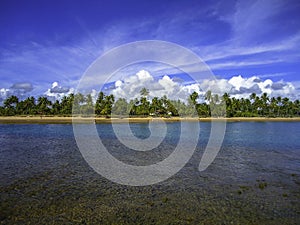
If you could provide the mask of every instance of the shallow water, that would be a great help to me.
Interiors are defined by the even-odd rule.
[[[0,188],[1,192],[0,217],[2,224],[28,223],[41,224],[150,224],[298,224],[300,216],[300,122],[236,122],[228,123],[222,148],[214,162],[203,172],[198,172],[198,166],[209,137],[211,125],[209,122],[200,122],[201,131],[197,148],[192,158],[180,172],[163,182],[151,186],[135,187],[120,185],[112,182],[94,172],[84,160],[75,142],[72,125],[64,124],[52,124],[0,125]],[[118,141],[110,124],[97,124],[97,129],[102,141],[112,155],[125,163],[140,165],[149,165],[168,157],[177,145],[180,134],[180,122],[167,123],[167,135],[162,144],[152,151],[140,152],[131,150]],[[151,135],[147,124],[131,124],[131,130],[139,138],[144,139]],[[184,134],[188,142],[190,135]]]

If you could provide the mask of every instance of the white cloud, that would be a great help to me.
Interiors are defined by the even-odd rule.
[[[200,82],[188,83],[178,82],[178,77],[171,78],[168,74],[158,78],[153,77],[147,70],[141,70],[134,75],[126,77],[124,80],[117,80],[114,84],[111,93],[117,98],[126,98],[127,100],[136,98],[140,98],[140,90],[145,87],[145,88],[149,89],[149,98],[166,96],[171,99],[179,99],[182,101],[186,101],[189,95],[195,91],[203,98],[207,90],[210,90],[221,95],[226,92],[236,98],[248,98],[250,94],[254,92],[259,95],[265,92],[270,96],[277,96],[288,97],[292,100],[299,99],[300,83],[294,82],[293,83],[282,80],[276,82],[269,79],[264,79],[258,75],[247,78],[240,75],[231,77],[230,79],[214,79],[216,80],[205,79]],[[75,88],[69,88],[62,86],[57,82],[53,82],[48,90],[43,94],[51,100],[51,101],[60,100],[65,96],[75,92]],[[14,89],[6,88],[0,88],[0,102],[3,102],[8,97],[13,94],[17,95]],[[98,95],[98,93],[94,88],[90,91],[83,94],[91,94],[94,103],[95,103]]]
[[[111,93],[117,98],[124,98],[129,99],[140,98],[140,90],[145,87],[149,90],[149,98],[156,97],[162,97],[165,95],[171,99],[178,99],[185,100],[190,92],[191,94],[193,89],[199,91],[199,87],[195,84],[189,85],[190,86],[185,86],[177,82],[172,79],[167,75],[163,76],[162,78],[156,79],[146,70],[141,70],[134,75],[125,78],[123,82],[119,80],[115,82],[115,89],[113,89]]]
[[[52,88],[54,88],[58,86],[58,82],[53,82],[52,84]]]
[[[44,93],[45,96],[49,98],[49,100],[53,101],[58,100],[60,101],[64,96],[67,96],[74,92],[74,88],[69,88],[60,86],[58,82],[53,82],[51,88],[50,88],[45,92]]]
[[[172,93],[176,87],[177,86],[178,86],[169,76],[165,75],[161,80],[160,78],[158,82],[168,93]]]
[[[258,80],[260,81],[259,77],[255,76],[253,76],[249,78],[243,78],[240,74],[239,76],[235,76],[228,80],[228,83],[232,85],[236,90],[240,90],[241,87],[248,88],[252,87],[256,83],[262,83],[260,82],[256,82],[256,80]]]
[[[123,82],[119,80],[115,82],[115,87],[121,87],[123,83]]]
[[[233,97],[238,98],[248,98],[250,94],[254,92],[259,95],[265,92],[272,97],[273,96],[286,96],[294,99],[297,95],[295,86],[292,83],[283,81],[275,82],[269,79],[263,80],[258,76],[254,76],[247,78],[240,76],[234,76],[229,79],[219,79],[213,80],[205,79],[198,83],[194,83],[186,85],[176,82],[167,75],[155,80],[148,71],[143,70],[134,75],[130,76],[123,81],[117,81],[114,88],[111,93],[117,98],[125,98],[127,99],[140,98],[140,90],[145,86],[149,91],[149,97],[151,98],[156,96],[161,97],[165,95],[171,99],[178,99],[185,101],[192,92],[196,91],[202,98],[208,90],[212,90],[212,92],[220,94],[227,92]]]
[[[4,100],[9,97],[13,95],[15,95],[19,100],[23,100],[31,95],[31,91],[34,89],[32,84],[29,82],[17,82],[19,83],[15,83],[8,88],[0,87],[0,105],[2,105]]]
[[[209,90],[216,93],[222,93],[229,92],[235,87],[229,83],[228,80],[224,79],[220,79],[212,80],[205,79],[200,83],[201,89],[205,92]]]
[[[90,94],[92,98],[94,104],[95,104],[98,96],[98,92],[94,89],[93,88]]]
[[[27,82],[20,82],[13,84],[11,87],[11,89],[18,90],[19,90],[19,91],[24,93],[29,92],[33,90],[33,85],[31,83]]]
[[[10,94],[10,89],[2,88],[0,90],[0,103],[2,103]]]
[[[143,81],[145,82],[154,80],[153,79],[153,78],[148,71],[142,70],[140,71],[136,74],[138,79]]]

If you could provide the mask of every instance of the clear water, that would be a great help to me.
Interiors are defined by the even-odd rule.
[[[115,184],[95,173],[83,159],[74,139],[72,125],[68,124],[48,124],[0,125],[0,154],[1,220],[2,224],[27,223],[69,223],[136,224],[185,224],[189,223],[222,224],[232,223],[237,224],[298,224],[300,215],[300,122],[236,122],[228,123],[224,141],[222,148],[214,162],[203,172],[198,172],[198,166],[209,137],[211,123],[200,123],[201,130],[198,146],[192,158],[180,172],[162,183],[144,187],[132,187]],[[138,152],[128,149],[118,141],[110,124],[98,124],[97,129],[103,143],[115,157],[127,163],[148,165],[161,160],[170,154],[177,144],[180,133],[180,122],[167,123],[167,135],[163,143],[151,152]],[[147,123],[131,124],[132,132],[139,138],[147,138],[150,134]]]

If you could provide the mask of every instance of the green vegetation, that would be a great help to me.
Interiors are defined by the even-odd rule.
[[[262,182],[258,184],[258,187],[262,190],[266,188],[267,187],[267,183],[266,182]]]
[[[256,180],[258,183],[258,188],[262,190],[263,190],[268,186],[267,182],[266,182],[263,180]]]
[[[33,96],[21,101],[15,96],[8,97],[0,108],[0,116],[28,115],[52,115],[69,116],[72,114],[90,115],[94,114],[100,116],[110,117],[111,115],[120,117],[127,116],[162,116],[166,117],[173,116],[191,116],[208,117],[212,116],[227,117],[295,117],[300,116],[300,100],[291,101],[288,97],[270,97],[264,92],[260,97],[254,93],[250,95],[247,99],[243,98],[239,99],[232,97],[226,92],[222,97],[209,91],[206,93],[203,99],[199,99],[199,95],[195,92],[190,95],[186,103],[179,100],[171,100],[164,96],[160,98],[156,97],[149,99],[149,90],[143,88],[140,92],[141,97],[130,100],[129,102],[123,98],[115,99],[114,95],[106,95],[101,91],[94,105],[92,96],[79,93],[63,97],[61,101],[50,102],[46,97],[40,97],[36,100]]]
[[[251,190],[251,187],[249,186],[239,186],[239,190],[236,192],[240,195],[245,192]]]

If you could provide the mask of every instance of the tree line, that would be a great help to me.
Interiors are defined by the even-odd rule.
[[[149,92],[145,87],[140,92],[140,98],[133,99],[128,102],[125,98],[120,98],[116,100],[113,95],[106,95],[102,92],[99,93],[95,104],[91,95],[84,95],[80,93],[65,96],[59,101],[57,100],[53,102],[44,96],[37,98],[29,97],[21,101],[15,95],[11,96],[4,100],[3,106],[0,106],[0,116],[31,115],[57,115],[61,116],[80,115],[92,115],[109,117],[114,116],[122,117],[131,116],[162,116],[166,117],[175,116],[191,116],[208,117],[212,116],[227,117],[295,117],[300,116],[300,100],[293,101],[286,97],[271,97],[264,93],[260,96],[254,93],[247,98],[240,99],[233,97],[226,93],[221,96],[214,94],[210,91],[206,92],[201,104],[197,102],[200,98],[197,92],[193,92],[188,98],[186,102],[178,100],[169,100],[166,96],[160,97],[148,98]]]

